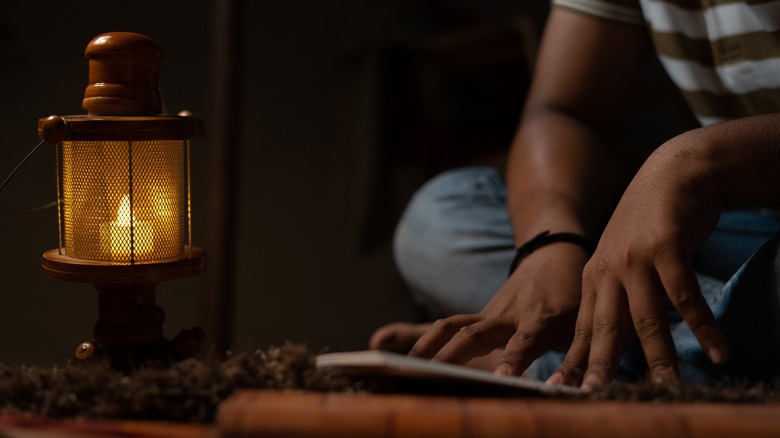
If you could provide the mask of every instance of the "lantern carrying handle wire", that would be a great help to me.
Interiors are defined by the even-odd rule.
[[[46,143],[46,140],[41,140],[22,160],[11,172],[5,180],[0,185],[0,193],[3,189],[21,168],[37,151],[40,147]],[[53,201],[39,206],[21,210],[10,211],[2,210],[0,208],[0,214],[7,215],[18,215],[30,213],[45,210],[56,206],[58,201]]]

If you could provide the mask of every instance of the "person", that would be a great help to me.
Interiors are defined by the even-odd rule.
[[[726,377],[767,380],[780,372],[779,240],[780,220],[774,213],[780,206],[780,3],[760,0],[709,2],[690,0],[553,0],[529,95],[507,161],[505,176],[486,168],[455,169],[434,178],[414,195],[397,228],[394,245],[398,267],[417,299],[437,320],[431,324],[390,324],[374,332],[370,348],[395,350],[434,360],[464,364],[481,356],[498,375],[525,375],[555,384],[578,385],[587,390],[622,380],[647,376],[655,382],[692,382],[710,384]],[[617,138],[652,45],[672,81],[678,86],[701,126],[668,139],[633,167]],[[516,256],[516,265],[507,278],[507,268]]]

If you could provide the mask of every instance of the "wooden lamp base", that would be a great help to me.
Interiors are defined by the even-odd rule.
[[[160,282],[184,278],[202,273],[206,267],[206,252],[197,248],[192,248],[190,256],[176,261],[151,264],[121,265],[81,260],[59,254],[57,248],[43,254],[43,268],[45,275],[57,279],[89,283],[93,283],[98,292],[99,317],[94,329],[94,340],[82,342],[76,349],[75,358],[84,361],[108,361],[117,369],[126,370],[152,362],[170,362],[192,356],[200,352],[206,334],[198,327],[182,330],[172,341],[163,337],[164,310],[155,303],[156,289]]]

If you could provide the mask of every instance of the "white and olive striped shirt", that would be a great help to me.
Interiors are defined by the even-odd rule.
[[[678,86],[702,125],[707,125],[731,119],[754,115],[780,112],[780,0],[552,0],[554,5],[625,23],[648,26],[659,57],[670,77]]]

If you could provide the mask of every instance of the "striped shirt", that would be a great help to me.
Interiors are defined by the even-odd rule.
[[[708,125],[722,121],[747,116],[780,112],[780,0],[553,0],[553,4],[619,22],[648,26],[659,58],[673,81],[681,90],[686,100],[702,125]]]

